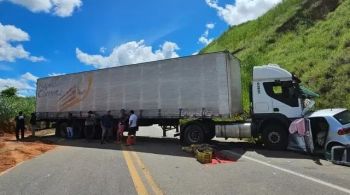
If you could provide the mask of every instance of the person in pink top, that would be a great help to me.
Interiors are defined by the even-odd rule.
[[[128,123],[128,117],[125,110],[123,109],[121,109],[120,112],[120,118],[118,124],[117,136],[116,139],[117,137],[116,144],[121,143],[123,135],[123,133],[127,127]]]

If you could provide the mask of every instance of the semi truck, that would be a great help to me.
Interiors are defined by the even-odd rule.
[[[165,130],[169,127],[175,127],[182,142],[188,144],[194,144],[206,142],[215,137],[232,138],[261,138],[265,146],[272,149],[285,149],[288,143],[288,127],[293,119],[303,117],[304,99],[308,94],[300,85],[300,81],[296,76],[277,65],[271,65],[254,66],[249,93],[250,109],[249,119],[243,120],[226,120],[243,113],[241,64],[239,60],[227,51],[141,63],[114,67],[37,79],[36,112],[38,120],[54,123],[56,127],[56,135],[65,136],[67,121],[70,114],[74,117],[74,134],[79,137],[84,135],[84,122],[90,110],[100,116],[110,111],[116,121],[120,118],[120,110],[124,109],[127,111],[134,110],[139,119],[138,126],[148,126],[157,124]]]

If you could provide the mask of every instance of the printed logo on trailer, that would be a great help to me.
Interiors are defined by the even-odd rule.
[[[58,102],[59,111],[62,111],[75,105],[79,103],[85,99],[91,91],[93,79],[93,75],[89,73],[86,77],[84,74],[84,76],[77,80],[77,82],[71,87],[66,91],[64,92],[62,96],[59,97]]]

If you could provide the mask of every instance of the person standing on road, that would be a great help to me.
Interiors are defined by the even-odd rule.
[[[16,125],[15,131],[16,135],[16,140],[19,141],[21,139],[24,139],[25,122],[25,117],[22,111],[20,111],[18,116],[15,117]],[[19,136],[19,131],[21,131],[21,138]]]
[[[66,131],[67,129],[67,138],[73,138],[73,117],[72,113],[69,113],[68,115],[67,126]]]
[[[118,123],[117,138],[116,143],[120,143],[122,141],[123,133],[127,127],[128,123],[128,117],[125,110],[123,109],[121,109],[120,114],[120,118]]]
[[[30,124],[30,128],[32,132],[32,135],[34,138],[36,129],[37,128],[36,123],[36,114],[35,113],[31,113]]]
[[[95,133],[96,119],[94,113],[91,111],[89,111],[88,114],[88,116],[85,121],[85,133],[84,131],[85,136],[88,141],[92,139],[94,137]]]
[[[132,109],[130,112],[129,123],[128,136],[127,140],[127,144],[126,144],[127,146],[132,145],[134,145],[136,141],[136,132],[138,127],[137,122],[138,119],[136,115]]]
[[[101,144],[104,144],[105,139],[107,138],[107,142],[109,141],[108,136],[112,130],[113,126],[113,118],[111,114],[111,111],[107,111],[107,114],[102,116],[100,124],[102,129],[101,142]]]

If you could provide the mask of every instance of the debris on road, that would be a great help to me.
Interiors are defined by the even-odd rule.
[[[0,173],[14,166],[23,161],[31,159],[56,147],[53,143],[41,139],[37,137],[37,138],[26,135],[27,137],[22,141],[17,142],[14,134],[4,133],[0,138]]]
[[[188,153],[194,154],[194,155],[197,160],[198,161],[203,164],[214,164],[212,165],[218,164],[234,162],[234,160],[226,158],[220,151],[215,149],[215,146],[214,146],[207,144],[192,144],[191,146],[183,147],[182,146],[182,150]]]

